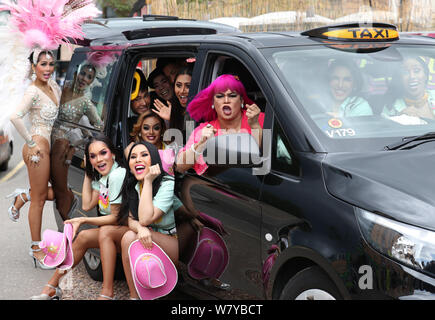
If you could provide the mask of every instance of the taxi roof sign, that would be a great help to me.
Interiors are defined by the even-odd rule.
[[[399,39],[399,34],[397,30],[397,27],[391,24],[381,23],[347,23],[345,24],[331,25],[317,28],[302,32],[301,35],[322,39],[346,41],[377,41],[391,41]]]

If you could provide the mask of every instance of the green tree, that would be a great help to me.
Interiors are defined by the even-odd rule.
[[[107,16],[107,10],[109,7],[112,8],[116,15],[116,16],[121,17],[128,17],[132,9],[134,4],[137,0],[98,0],[98,3],[101,7],[103,11],[103,16]]]

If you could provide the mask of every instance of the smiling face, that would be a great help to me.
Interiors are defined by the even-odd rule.
[[[177,77],[175,81],[174,90],[175,94],[183,108],[186,108],[187,104],[191,80],[191,76],[187,74],[182,74]]]
[[[88,154],[89,152],[89,160],[93,168],[99,173],[103,176],[107,175],[110,171],[114,163],[113,154],[105,143],[101,141],[95,141],[89,145]]]
[[[133,112],[139,115],[145,112],[149,109],[151,102],[149,93],[146,89],[145,91],[140,91],[135,99],[131,101],[131,108]]]
[[[166,101],[172,99],[174,93],[171,84],[166,76],[162,74],[160,74],[155,77],[153,81],[153,85],[156,93],[159,97]]]
[[[154,116],[149,116],[144,119],[142,123],[140,134],[142,139],[158,147],[160,145],[162,132],[162,125],[159,119]]]
[[[95,77],[95,69],[88,65],[84,65],[81,69],[78,75],[77,74],[76,84],[76,88],[79,90],[83,90],[87,87],[94,81]]]
[[[218,119],[225,120],[231,120],[235,119],[241,115],[241,105],[244,101],[238,92],[228,89],[224,92],[219,92],[214,95],[214,105],[217,115]]]
[[[406,96],[412,99],[418,99],[423,97],[425,93],[426,85],[428,79],[424,67],[415,59],[407,59],[403,64],[403,69],[401,73],[402,82],[405,93]]]
[[[350,96],[353,90],[354,86],[354,80],[352,75],[349,69],[345,67],[341,66],[336,66],[338,67],[334,68],[330,76],[330,80],[329,82],[332,95],[335,101],[341,103]]]
[[[49,54],[44,52],[40,54],[39,59],[36,65],[37,66],[33,66],[33,70],[34,70],[36,77],[37,80],[46,83],[50,78],[53,72],[54,72],[55,64],[54,57]]]
[[[149,152],[145,145],[141,144],[137,144],[131,151],[129,162],[129,166],[130,170],[135,177],[139,181],[143,181],[145,176],[148,172],[151,165],[151,157]]]

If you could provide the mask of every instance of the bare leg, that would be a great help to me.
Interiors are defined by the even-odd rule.
[[[14,205],[17,210],[20,210],[24,205],[26,203],[29,201],[25,193],[21,193],[21,198],[20,196],[16,196]],[[54,193],[52,187],[48,187],[47,198],[46,200],[53,201],[55,198]],[[22,197],[25,201],[23,203]],[[29,189],[29,193],[30,191],[32,189]]]
[[[117,253],[121,251],[121,240],[123,236],[129,229],[128,227],[124,226],[116,226],[108,225],[100,228],[99,236],[99,240],[100,254],[102,266],[103,274],[103,283],[102,287],[101,294],[106,296],[113,297],[114,291],[113,285],[116,263]]]
[[[137,294],[132,277],[128,252],[128,248],[133,241],[137,240],[137,234],[130,230],[124,234],[121,242],[122,256],[123,266],[126,279],[129,289],[131,298],[138,298]],[[165,252],[177,267],[179,254],[178,243],[178,239],[175,237],[167,235],[157,232],[151,231],[153,241],[159,245]]]
[[[48,141],[42,137],[34,136],[33,138],[40,148],[41,152],[39,162],[35,164],[28,159],[29,149],[27,145],[24,145],[23,150],[23,158],[27,167],[30,185],[31,189],[30,194],[31,199],[30,204],[28,218],[32,242],[41,240],[41,229],[43,208],[48,195],[48,186],[50,166],[49,149]],[[33,254],[38,260],[44,257],[44,253],[41,251],[37,251]],[[38,246],[32,246],[32,249],[38,249]]]
[[[88,249],[93,248],[98,248],[99,246],[98,238],[99,238],[99,228],[94,228],[80,231],[72,245],[73,256],[74,256],[73,268],[81,261],[84,255]],[[60,280],[66,273],[58,270],[56,270],[52,277],[47,283],[58,288]],[[55,293],[55,290],[49,287],[45,286],[42,291],[42,293],[45,293],[51,296]]]
[[[66,163],[66,160],[71,160],[74,150],[70,145],[69,141],[65,139],[57,139],[53,144],[51,152],[52,161],[51,162],[51,179],[56,200],[56,207],[60,214],[63,220],[68,219],[67,215],[71,207],[74,196],[71,190],[69,189],[67,181],[69,164]]]

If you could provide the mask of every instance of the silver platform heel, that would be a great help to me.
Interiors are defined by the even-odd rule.
[[[6,196],[6,198],[12,198],[13,196],[13,202],[11,206],[8,209],[9,218],[14,222],[17,222],[19,218],[20,214],[20,210],[16,209],[15,204],[17,197],[19,196],[23,202],[24,203],[25,203],[30,200],[30,190],[29,188],[25,189],[16,188],[14,192]],[[22,194],[25,194],[27,198],[27,201],[23,198]]]
[[[30,300],[61,300],[63,292],[62,291],[59,287],[55,287],[49,284],[44,285],[55,290],[55,294],[52,296],[49,295],[44,293],[30,297]]]
[[[35,257],[33,253],[36,252],[38,252],[42,250],[39,246],[39,241],[32,241],[31,244],[29,252],[29,254],[33,259],[35,268],[39,268],[38,267],[44,270],[50,270],[55,269],[54,267],[50,267],[46,266],[43,262],[44,258],[42,258],[39,260]],[[33,249],[32,246],[36,246],[34,245],[38,246],[38,248],[37,249]]]

